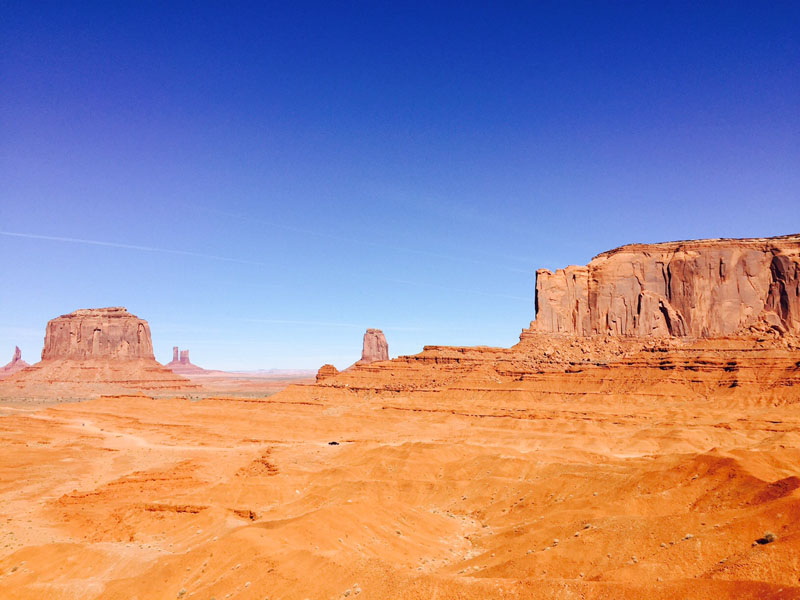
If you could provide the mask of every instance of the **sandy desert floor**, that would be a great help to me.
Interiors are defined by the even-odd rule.
[[[621,398],[617,404],[535,399],[526,394],[483,391],[442,397],[380,396],[299,386],[263,399],[154,400],[146,397],[116,397],[45,407],[10,406],[0,421],[0,598],[238,599],[421,598],[800,598],[800,414],[795,405],[761,406]],[[768,530],[778,537],[772,544],[753,544]]]

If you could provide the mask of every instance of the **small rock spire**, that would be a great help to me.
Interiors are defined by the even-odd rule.
[[[364,335],[363,342],[362,356],[359,362],[366,364],[378,361],[389,360],[388,348],[388,344],[382,331],[378,329],[367,329]]]

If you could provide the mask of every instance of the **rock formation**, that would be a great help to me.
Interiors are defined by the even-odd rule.
[[[318,371],[316,375],[316,382],[318,383],[324,380],[339,374],[338,369],[334,365],[330,364],[324,364]]]
[[[388,344],[382,331],[378,329],[367,329],[364,335],[363,342],[362,356],[360,360],[357,364],[368,364],[373,362],[389,360],[388,348]]]
[[[10,362],[1,368],[0,369],[0,379],[4,378],[24,369],[25,368],[31,366],[26,361],[22,360],[20,348],[15,346],[15,351]]]
[[[173,360],[165,365],[165,366],[174,372],[183,375],[197,375],[209,373],[207,370],[191,363],[189,355],[189,350],[179,350],[179,346],[173,346]]]
[[[81,398],[124,393],[146,393],[150,395],[180,395],[199,387],[158,364],[154,358],[149,326],[146,321],[137,317],[121,307],[78,310],[51,320],[47,325],[42,360],[38,363],[3,380],[0,386],[0,397],[32,399]]]
[[[154,359],[149,326],[147,322],[129,313],[123,306],[97,309],[83,309],[51,320],[47,326],[44,349],[42,353],[42,361],[62,359],[82,360],[95,358],[119,360],[142,359]]]
[[[537,270],[536,289],[536,317],[529,331],[583,336],[606,335],[645,337],[682,337],[705,338],[744,334],[753,329],[769,329],[780,334],[800,335],[800,234],[773,238],[698,240],[645,245],[637,244],[627,245],[598,255],[586,266],[571,266],[553,273],[548,270]]]
[[[665,396],[690,397],[702,388],[704,397],[737,398],[744,402],[794,403],[800,383],[796,354],[800,348],[800,290],[799,283],[800,235],[777,238],[734,240],[723,239],[648,245],[630,245],[599,255],[586,266],[537,272],[536,320],[521,335],[520,343],[511,348],[426,346],[420,354],[372,363],[360,361],[333,379],[318,378],[319,387],[339,389],[345,393],[378,392],[461,393],[466,390],[485,392],[492,389],[531,391],[568,399],[572,393],[613,399],[615,393],[640,394],[645,398]],[[369,332],[364,338],[367,355]]]

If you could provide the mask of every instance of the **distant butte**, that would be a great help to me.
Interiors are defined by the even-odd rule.
[[[96,309],[81,309],[51,320],[47,325],[42,360],[29,368],[8,377],[0,383],[0,397],[32,399],[73,398],[85,398],[100,395],[135,393],[178,395],[198,387],[155,362],[149,326],[146,321],[131,314],[122,306]]]
[[[19,347],[15,347],[14,353],[10,362],[1,368],[0,369],[0,379],[2,379],[9,376],[30,366],[31,365],[21,358],[21,352]]]
[[[342,372],[348,372],[357,367],[363,367],[376,362],[385,361],[389,361],[388,344],[384,335],[380,329],[368,328],[363,336],[362,353],[361,358],[355,363]],[[324,364],[318,371],[316,377],[316,382],[320,383],[341,373],[336,367],[330,364]]]
[[[179,350],[179,346],[173,346],[173,357],[171,361],[164,366],[178,374],[183,375],[199,375],[208,373],[207,370],[191,363],[189,356],[189,350]]]

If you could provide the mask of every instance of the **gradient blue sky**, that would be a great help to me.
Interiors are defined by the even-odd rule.
[[[595,253],[626,243],[709,237],[770,236],[800,231],[800,3],[765,3],[433,3],[371,2],[315,3],[0,2],[0,17],[0,364],[17,343],[30,363],[39,359],[46,320],[78,308],[122,305],[150,322],[157,359],[167,362],[173,345],[191,348],[193,362],[212,369],[314,368],[327,361],[344,368],[358,358],[364,328],[383,328],[393,355],[415,353],[425,344],[511,345],[534,315],[534,270],[586,263]]]

